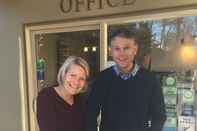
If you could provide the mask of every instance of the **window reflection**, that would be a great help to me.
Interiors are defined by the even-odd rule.
[[[40,77],[41,79],[39,72],[37,76],[39,90],[43,89],[42,88],[51,86],[56,84],[56,77],[58,72],[57,72],[59,68],[68,56],[69,56],[73,55],[82,57],[86,60],[87,60],[89,64],[91,69],[90,76],[92,78],[96,77],[96,76],[99,71],[99,40],[99,30],[89,30],[85,31],[65,32],[62,33],[44,34],[39,34],[34,37],[36,37],[37,49],[37,60],[44,60],[45,67],[44,68],[44,75],[41,80]],[[38,71],[38,65],[37,67],[37,73]],[[39,65],[41,64],[36,64]]]
[[[150,68],[153,70],[161,71],[162,70],[164,71],[169,70],[167,71],[174,70],[180,70],[186,68],[188,68],[184,66],[189,64],[187,63],[183,63],[187,61],[182,61],[180,54],[179,54],[181,50],[180,49],[182,45],[190,45],[193,49],[195,57],[197,57],[196,52],[196,48],[197,44],[196,40],[197,34],[197,17],[195,16],[192,16],[188,17],[183,17],[171,19],[165,19],[150,21],[137,22],[115,25],[111,25],[110,24],[108,33],[109,39],[107,40],[110,40],[110,35],[113,31],[118,29],[121,28],[136,29],[138,30],[138,34],[140,45],[140,52],[137,59],[138,63],[142,66],[146,68]],[[197,61],[196,61],[191,64],[190,63],[190,68],[195,68],[197,65]],[[111,61],[110,55],[109,51],[108,60]]]
[[[142,68],[146,68],[155,72],[161,81],[161,85],[163,90],[164,98],[166,109],[166,113],[167,119],[165,123],[163,131],[175,131],[190,130],[194,131],[196,129],[197,105],[197,87],[196,89],[197,81],[197,16],[191,16],[187,17],[183,17],[170,19],[165,19],[148,21],[119,24],[113,25],[109,25],[108,36],[108,42],[109,44],[110,36],[114,30],[121,28],[136,29],[139,38],[140,50],[136,61]],[[114,63],[110,55],[110,48],[108,48],[108,61],[109,65],[113,65]]]

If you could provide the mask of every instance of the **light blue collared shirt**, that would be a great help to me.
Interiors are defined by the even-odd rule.
[[[113,68],[117,75],[118,76],[122,77],[120,78],[124,80],[129,80],[127,79],[131,78],[132,75],[134,77],[137,73],[139,69],[140,68],[138,64],[134,64],[134,68],[130,71],[132,72],[126,73],[122,73],[117,66],[118,65],[114,65]]]

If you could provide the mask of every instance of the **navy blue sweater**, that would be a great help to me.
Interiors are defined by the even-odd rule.
[[[127,80],[123,80],[118,76],[116,74],[113,68],[109,68],[100,73],[100,75],[93,85],[92,90],[88,99],[86,131],[97,131],[97,117],[101,109],[101,120],[100,131],[161,131],[164,122],[166,118],[165,115],[165,110],[163,97],[162,90],[159,83],[154,74],[146,70],[140,68],[136,75]],[[152,126],[148,127],[147,123],[150,119]]]

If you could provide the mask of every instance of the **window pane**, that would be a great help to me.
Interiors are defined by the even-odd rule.
[[[163,91],[166,108],[167,119],[165,123],[163,131],[176,130],[181,131],[187,129],[194,131],[196,127],[197,99],[196,82],[197,84],[197,16],[187,16],[189,17],[184,17],[169,19],[153,20],[149,21],[135,22],[123,24],[109,25],[108,29],[108,44],[110,44],[110,35],[115,31],[121,28],[127,28],[131,30],[137,30],[137,34],[139,38],[140,50],[138,55],[136,61],[142,68],[145,68],[156,72],[158,79],[160,79]],[[110,66],[114,63],[110,55],[110,48],[108,48],[108,66]]]
[[[197,40],[197,16],[192,16],[190,17],[183,17],[171,19],[166,19],[151,21],[136,22],[116,25],[110,25],[108,33],[109,33],[109,41],[111,36],[112,32],[120,28],[137,29],[140,43],[140,51],[138,56],[137,61],[140,65],[146,68],[151,68],[151,70],[160,71],[166,71],[188,69],[195,69],[197,66],[197,59],[193,59],[197,56],[196,54]],[[111,61],[110,53],[108,53],[108,60]],[[187,48],[181,48],[185,46]]]
[[[45,87],[53,86],[53,85],[57,84],[57,74],[60,67],[62,65],[66,58],[72,55],[79,56],[85,59],[89,63],[91,71],[90,72],[90,79],[95,78],[100,69],[99,64],[100,66],[99,59],[100,61],[99,54],[99,40],[100,42],[99,30],[84,30],[86,31],[82,31],[66,32],[60,33],[46,34],[36,35],[37,51],[37,74],[38,84],[39,90]]]

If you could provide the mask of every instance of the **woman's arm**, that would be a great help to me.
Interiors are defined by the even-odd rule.
[[[54,107],[53,102],[54,104],[54,99],[55,99],[48,91],[44,89],[44,90],[40,92],[37,98],[37,118],[40,131],[56,131],[55,112]]]

